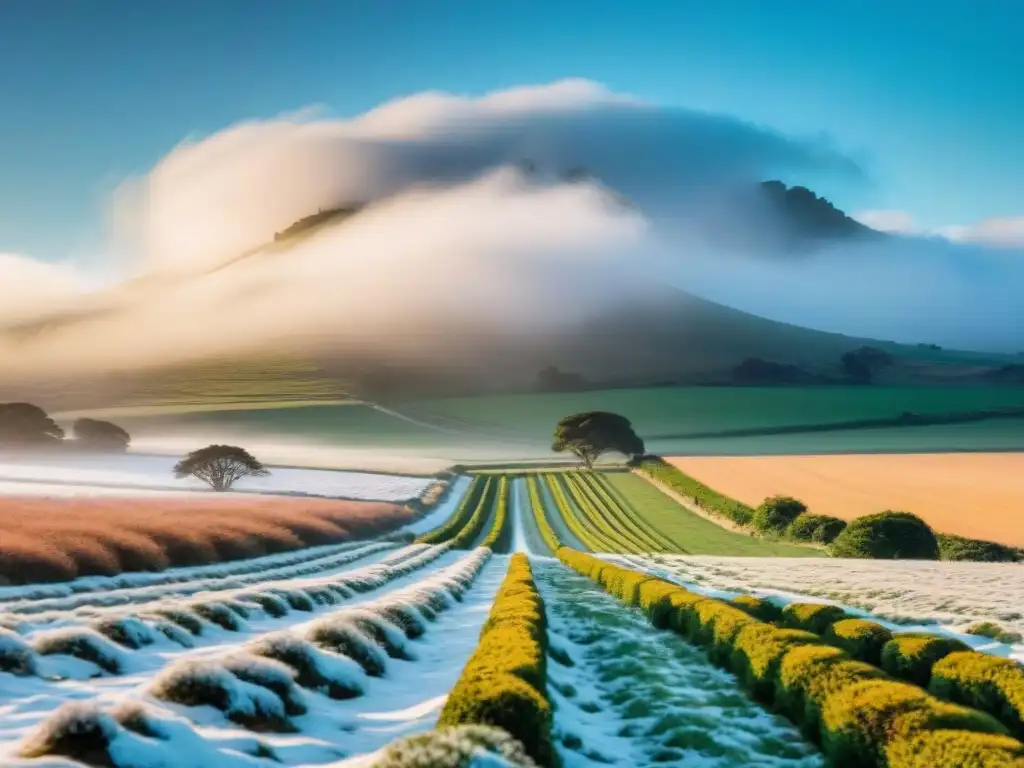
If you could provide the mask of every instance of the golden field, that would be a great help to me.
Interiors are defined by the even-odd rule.
[[[770,495],[790,495],[803,501],[812,512],[850,519],[888,509],[912,512],[929,523],[937,531],[993,541],[1014,546],[1024,546],[1024,453],[947,453],[943,454],[878,454],[724,457],[676,457],[666,459],[681,470],[722,493],[754,506]]]

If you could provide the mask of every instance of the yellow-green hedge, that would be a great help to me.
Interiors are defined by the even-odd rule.
[[[475,476],[471,482],[455,513],[446,522],[436,529],[418,538],[415,543],[432,544],[440,544],[448,541],[457,535],[468,523],[478,507],[486,487],[487,479],[482,476]]]
[[[948,654],[932,666],[929,690],[940,697],[991,712],[1007,725],[1016,737],[1024,739],[1024,667],[1011,659],[993,656],[973,651],[961,651]]]
[[[831,765],[841,768],[910,768],[1022,766],[1024,745],[1008,736],[1004,726],[988,714],[941,700],[916,686],[894,680],[881,669],[852,658],[840,648],[825,644],[819,636],[801,629],[780,628],[759,620],[728,602],[700,595],[664,580],[607,563],[595,557],[563,547],[557,553],[560,560],[574,570],[593,579],[621,599],[642,609],[656,626],[673,629],[695,643],[707,647],[711,660],[731,670],[753,695],[789,717],[811,739],[820,745]],[[809,611],[805,619],[812,620],[820,614]],[[805,612],[794,610],[794,620]],[[828,623],[830,630],[843,621]]]
[[[881,667],[893,676],[926,688],[930,680],[932,667],[939,661],[953,652],[970,650],[968,645],[954,638],[944,637],[923,633],[905,633],[896,635],[883,646],[881,653]]]
[[[848,614],[839,606],[816,603],[791,603],[783,608],[780,624],[786,628],[799,629],[822,635],[833,624],[838,621],[849,618]]]
[[[496,477],[487,478],[483,493],[478,504],[469,520],[451,539],[452,545],[455,549],[470,549],[474,547],[490,517],[500,483],[500,478]]]
[[[863,619],[850,618],[836,621],[821,636],[827,643],[839,647],[855,659],[880,667],[882,649],[893,637],[891,631],[878,623]]]
[[[508,572],[481,633],[479,644],[449,696],[438,723],[438,727],[477,724],[502,728],[523,744],[530,756],[541,766],[557,766],[557,756],[551,741],[552,708],[546,692],[546,620],[543,602],[536,589],[528,559],[522,553],[511,556]]]
[[[498,553],[507,553],[510,547],[511,539],[510,490],[511,482],[507,476],[500,476],[495,513],[491,528],[487,535],[481,543],[481,546],[487,547]]]
[[[529,475],[526,480],[531,509],[541,537],[553,555],[562,544],[549,522],[540,493],[539,480],[536,475]]]

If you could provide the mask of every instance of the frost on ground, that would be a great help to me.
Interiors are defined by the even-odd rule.
[[[401,528],[402,531],[407,531],[418,536],[429,532],[439,527],[446,522],[457,509],[470,484],[471,480],[468,476],[459,476],[453,481],[452,485],[443,501],[421,518]]]
[[[172,469],[180,457],[126,453],[122,455],[62,455],[15,462],[8,460],[0,461],[0,493],[12,495],[83,495],[124,494],[127,489],[169,491],[207,491],[207,486],[197,479],[175,480]],[[239,480],[233,488],[240,491],[268,493],[291,493],[365,500],[402,501],[416,497],[432,482],[434,478],[371,473],[287,467],[272,467],[268,477],[249,477]]]
[[[739,558],[702,556],[652,555],[645,558],[619,558],[626,566],[642,568],[703,591],[720,591],[727,597],[742,592],[775,599],[781,603],[802,600],[835,603],[906,630],[922,628],[959,634],[976,622],[994,621],[1004,628],[1024,633],[1024,567],[1018,564],[920,561],[891,561],[844,559]],[[1024,645],[1007,646],[982,637],[967,635],[960,637],[979,650],[1024,660]]]
[[[311,603],[309,609],[276,616],[250,604],[236,632],[206,622],[192,649],[159,640],[135,649],[120,648],[119,670],[97,677],[98,663],[72,656],[39,656],[49,664],[38,677],[30,670],[0,674],[0,765],[21,765],[25,751],[43,756],[42,762],[24,761],[25,765],[61,765],[60,754],[95,756],[84,762],[129,768],[220,768],[224,766],[359,764],[359,757],[374,754],[396,738],[431,729],[448,693],[473,649],[506,566],[505,558],[493,558],[485,548],[468,553],[445,552],[445,548],[414,545],[386,555],[379,564],[342,572],[337,578],[353,587],[342,605]],[[334,628],[341,644],[318,644],[318,629]],[[32,650],[12,634],[7,645],[12,656]],[[365,669],[366,661],[375,659],[376,675]],[[360,652],[358,644],[375,649],[373,655]]]
[[[555,736],[566,768],[612,765],[648,766],[675,765],[714,768],[739,765],[821,767],[824,759],[788,722],[769,713],[744,695],[730,674],[711,665],[701,651],[671,632],[654,629],[640,612],[622,604],[586,579],[555,563],[537,561],[533,571],[547,608],[549,623],[549,691],[555,704]]]

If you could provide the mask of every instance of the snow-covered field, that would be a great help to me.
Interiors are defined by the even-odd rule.
[[[1024,633],[1024,566],[1018,564],[922,561],[905,560],[893,561],[819,558],[771,558],[652,555],[646,557],[620,556],[613,558],[628,567],[646,570],[704,592],[727,597],[742,593],[772,598],[781,603],[797,601],[834,603],[903,631],[922,630],[955,635],[979,650],[1024,661],[1024,644],[1008,645],[963,633],[970,625],[984,621],[995,622],[1006,629]]]
[[[265,558],[220,574],[196,568],[81,584],[9,589],[0,597],[0,617],[9,628],[0,632],[0,765],[72,765],[52,755],[43,760],[24,759],[22,752],[59,753],[69,734],[99,742],[116,765],[138,768],[204,768],[263,765],[356,765],[397,737],[432,728],[449,691],[473,649],[508,561],[484,549],[460,553],[441,547],[365,542]]]
[[[207,486],[195,478],[177,480],[171,470],[180,457],[128,453],[123,455],[67,455],[0,462],[0,494],[58,496],[186,492],[208,490]],[[237,491],[268,493],[293,493],[364,500],[401,501],[418,496],[431,482],[433,478],[318,469],[272,467],[268,477],[249,477],[239,480],[234,487]]]

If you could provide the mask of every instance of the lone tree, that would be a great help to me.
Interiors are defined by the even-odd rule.
[[[860,383],[870,384],[878,370],[892,365],[894,361],[891,355],[880,349],[868,346],[863,346],[855,350],[844,354],[841,358],[842,369],[849,378]]]
[[[569,451],[581,459],[589,470],[602,454],[615,451],[631,458],[642,455],[645,451],[643,440],[635,433],[629,420],[622,416],[610,412],[595,411],[577,414],[563,418],[557,425],[551,450],[559,453]]]
[[[195,477],[209,484],[213,490],[220,492],[229,490],[233,483],[240,478],[247,476],[266,476],[270,474],[264,465],[243,448],[225,445],[211,445],[192,452],[176,464],[173,470],[176,478]]]
[[[7,445],[49,445],[63,440],[64,432],[40,407],[27,403],[0,403],[0,447]]]
[[[72,429],[75,437],[83,448],[111,451],[126,451],[131,439],[129,433],[125,430],[111,422],[86,418],[81,418],[74,421]]]

